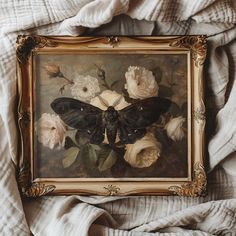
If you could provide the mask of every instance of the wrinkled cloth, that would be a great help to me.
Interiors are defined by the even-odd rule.
[[[26,0],[19,1],[13,0],[6,1],[2,0],[0,4],[0,151],[0,189],[1,193],[0,204],[0,235],[30,235],[30,231],[35,235],[41,236],[68,235],[103,235],[135,236],[170,235],[236,235],[236,118],[236,26],[236,2],[228,0],[180,0],[176,1],[124,0],[86,0],[80,1],[72,0],[68,1],[58,0],[38,0],[34,1]],[[171,196],[109,197],[91,196],[43,197],[39,199],[25,200],[22,203],[15,178],[15,165],[17,161],[18,134],[16,124],[16,114],[17,96],[15,42],[18,34],[65,35],[171,35],[198,34],[206,34],[208,38],[208,51],[205,69],[207,117],[207,141],[209,156],[208,193],[207,197],[190,198]]]

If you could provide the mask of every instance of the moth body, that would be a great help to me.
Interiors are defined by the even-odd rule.
[[[118,128],[119,116],[118,111],[113,107],[111,106],[110,105],[106,111],[104,111],[104,120],[107,138],[110,145],[113,145],[115,142]]]

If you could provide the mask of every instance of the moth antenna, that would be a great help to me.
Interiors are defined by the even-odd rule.
[[[100,101],[104,106],[109,107],[109,105],[107,101],[99,95],[98,96],[98,97]]]
[[[120,95],[115,101],[113,104],[113,107],[115,107],[121,102],[122,96]]]

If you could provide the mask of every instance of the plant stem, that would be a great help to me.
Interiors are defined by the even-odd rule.
[[[151,127],[160,128],[164,128],[165,126],[166,125],[158,124],[152,124]]]
[[[104,81],[103,86],[107,88],[107,89],[111,89],[106,80],[107,79],[102,80]]]
[[[183,131],[186,133],[189,131],[184,127],[182,127]]]
[[[68,82],[68,84],[72,84],[71,85],[75,83],[71,80],[67,78],[63,75],[60,77],[62,78]]]

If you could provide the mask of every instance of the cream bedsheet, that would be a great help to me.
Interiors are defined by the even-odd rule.
[[[176,1],[162,0],[97,0],[93,1],[85,0],[50,0],[11,0],[7,1],[1,0],[0,5],[0,194],[0,236],[30,235],[30,229],[34,235],[43,236],[106,235],[128,236],[171,235],[236,235],[236,96],[236,3],[232,0],[180,0]],[[15,47],[16,35],[29,33],[51,35],[64,34],[77,35],[86,34],[101,35],[114,34],[141,35],[155,35],[208,34],[209,48],[206,67],[208,131],[209,171],[208,177],[209,185],[207,197],[194,198],[168,197],[127,197],[123,198],[109,197],[83,197],[79,196],[57,197],[46,197],[22,202],[18,190],[15,178],[15,165],[17,158],[17,135],[15,115],[16,102]]]

